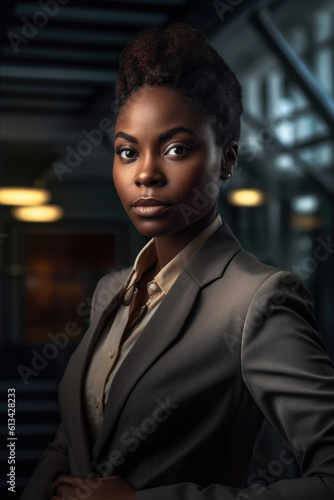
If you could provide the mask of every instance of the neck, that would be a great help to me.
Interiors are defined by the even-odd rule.
[[[165,266],[203,230],[213,221],[216,215],[216,209],[214,209],[201,219],[187,228],[179,232],[169,236],[154,237],[154,243],[157,257],[156,268],[156,273]]]

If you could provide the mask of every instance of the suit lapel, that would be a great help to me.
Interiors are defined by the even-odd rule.
[[[226,224],[224,224],[203,244],[180,274],[170,290],[144,329],[140,336],[123,362],[116,375],[111,386],[105,411],[109,418],[104,418],[93,452],[93,459],[97,460],[105,445],[108,437],[118,418],[128,395],[142,376],[159,357],[167,350],[169,345],[176,340],[201,288],[220,277],[224,272],[226,267],[235,254],[242,248]]]
[[[120,302],[118,296],[123,287],[120,285],[111,296],[109,304],[101,313],[96,315],[84,337],[72,356],[69,366],[62,379],[59,394],[59,405],[62,416],[62,420],[73,449],[76,450],[76,456],[81,457],[78,461],[82,467],[82,474],[88,474],[92,469],[92,460],[87,431],[87,425],[84,417],[85,411],[82,397],[86,372],[92,350],[102,330],[105,323],[108,318],[118,306]],[[69,415],[68,411],[69,407],[71,411]]]

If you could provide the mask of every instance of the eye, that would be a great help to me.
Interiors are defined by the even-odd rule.
[[[181,156],[188,152],[189,150],[190,149],[185,146],[180,144],[181,145],[175,145],[166,151],[166,155],[174,157]]]
[[[135,153],[132,149],[126,148],[116,148],[115,153],[123,159],[126,160],[133,159],[135,155]]]

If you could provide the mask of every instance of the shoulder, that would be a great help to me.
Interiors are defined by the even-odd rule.
[[[225,288],[228,287],[231,296],[238,297],[238,303],[243,303],[249,305],[257,291],[269,280],[270,282],[281,275],[282,271],[276,267],[262,263],[254,257],[242,249],[240,249],[232,258],[221,277],[220,282],[220,286]]]
[[[313,310],[313,301],[305,286],[297,276],[292,273],[261,262],[251,255],[241,249],[232,258],[222,274],[212,287],[211,299],[223,305],[221,313],[224,317],[228,316],[231,324],[230,330],[237,331],[240,337],[246,325],[259,325],[271,317],[274,311],[280,314],[289,310],[301,315],[314,325]]]
[[[109,273],[103,276],[99,281],[95,289],[95,293],[102,290],[107,290],[115,292],[119,289],[123,287],[127,279],[132,268],[131,267],[121,268],[122,269],[117,268],[113,270]]]
[[[307,289],[301,280],[294,274],[288,271],[282,270],[273,266],[264,264],[242,250],[231,263],[230,272],[234,275],[237,286],[245,288],[245,292],[250,295],[252,305],[265,300],[270,301],[278,305],[293,298],[304,301],[309,309],[313,309],[312,299]]]
[[[299,278],[295,274],[261,262],[246,252],[242,250],[235,257],[232,261],[227,272],[231,274],[237,286],[241,287],[242,285],[246,292],[251,293],[254,297],[259,293],[266,296],[284,292],[285,294],[301,296],[305,299],[311,300],[308,290]]]
[[[224,310],[236,311],[240,317],[244,317],[248,309],[258,295],[261,296],[261,301],[266,298],[270,300],[272,296],[276,297],[281,289],[287,295],[298,295],[310,301],[309,295],[299,278],[291,273],[261,262],[256,258],[245,251],[227,224],[223,223],[221,227],[209,237],[191,261],[186,267],[187,271],[202,290],[215,304],[224,302]]]

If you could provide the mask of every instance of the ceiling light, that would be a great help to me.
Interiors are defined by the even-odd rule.
[[[63,217],[64,211],[62,207],[55,205],[44,205],[40,206],[20,207],[12,208],[12,215],[18,220],[28,222],[53,222],[58,220]]]
[[[267,201],[267,195],[262,191],[258,189],[239,189],[230,191],[227,195],[227,199],[229,203],[235,206],[239,206],[250,207],[259,206]]]
[[[51,193],[45,189],[35,188],[28,188],[8,187],[0,188],[0,204],[7,205],[16,205],[18,206],[35,205],[46,203],[51,199]]]
[[[303,196],[295,197],[291,202],[292,209],[297,213],[299,214],[316,213],[319,208],[319,200],[317,196],[315,195],[307,195]]]

